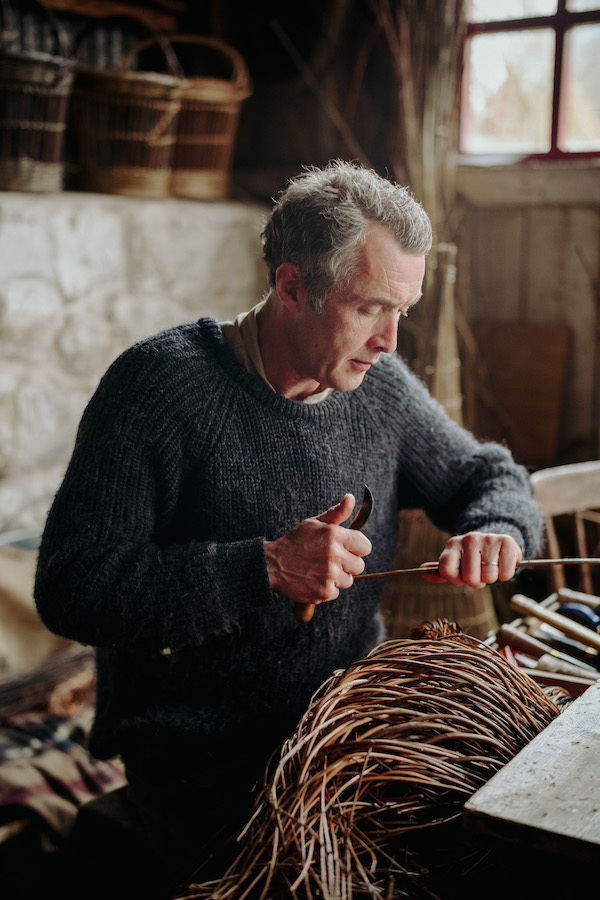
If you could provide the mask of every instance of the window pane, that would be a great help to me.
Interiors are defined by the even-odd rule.
[[[562,150],[570,152],[600,150],[600,24],[588,24],[575,27],[565,33],[564,60],[559,145]]]
[[[591,11],[600,9],[600,4],[599,0],[567,0],[566,9],[571,12],[576,12]]]
[[[479,22],[502,21],[546,15],[554,15],[557,10],[557,0],[468,0],[467,13],[467,22]],[[574,0],[585,4],[586,0]]]
[[[473,154],[492,153],[543,153],[550,149],[552,105],[552,90],[555,42],[553,29],[529,29],[531,30],[477,35],[468,41],[466,75],[463,88],[461,131],[461,152]]]

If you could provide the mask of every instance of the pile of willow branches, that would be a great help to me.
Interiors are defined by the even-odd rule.
[[[459,819],[465,801],[561,712],[559,707],[546,692],[494,650],[477,639],[445,628],[440,632],[424,626],[418,639],[390,640],[378,646],[369,656],[334,674],[315,695],[295,732],[283,745],[267,769],[254,813],[239,838],[240,853],[220,880],[188,886],[184,897],[223,900],[282,897],[345,900],[355,897],[378,898],[436,896],[428,882],[432,861],[423,855],[423,846],[435,846],[445,824]],[[412,837],[421,850],[411,849]]]

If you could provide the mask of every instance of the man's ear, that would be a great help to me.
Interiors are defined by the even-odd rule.
[[[297,309],[305,295],[303,280],[300,271],[297,265],[293,263],[285,262],[278,267],[276,273],[276,286],[277,292],[281,300],[288,309]]]

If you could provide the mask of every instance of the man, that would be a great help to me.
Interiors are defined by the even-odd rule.
[[[524,472],[501,445],[480,443],[451,421],[395,355],[398,324],[420,297],[431,232],[429,219],[409,192],[365,169],[339,161],[295,178],[279,198],[262,236],[271,289],[263,303],[231,324],[204,319],[166,331],[129,349],[109,368],[84,414],[70,465],[50,512],[40,550],[36,594],[40,614],[52,630],[98,648],[98,697],[90,749],[99,758],[123,755],[133,797],[177,880],[183,883],[205,840],[223,825],[231,831],[242,825],[249,810],[251,784],[262,772],[268,756],[293,729],[316,689],[336,670],[365,655],[384,637],[378,609],[382,580],[352,581],[360,572],[389,570],[396,550],[398,510],[422,507],[436,524],[453,534],[439,560],[439,579],[475,587],[511,578],[522,554],[539,550],[542,524]],[[366,483],[374,494],[376,508],[362,533],[345,528]],[[308,624],[294,618],[293,604],[318,604]]]

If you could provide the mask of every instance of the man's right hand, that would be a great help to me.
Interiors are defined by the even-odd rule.
[[[346,494],[340,503],[320,515],[306,519],[280,538],[264,543],[268,574],[272,590],[298,603],[318,603],[338,598],[340,591],[351,586],[355,575],[361,574],[365,567],[362,557],[368,555],[373,548],[369,539],[361,532],[342,527],[342,523],[351,515],[356,502],[353,494]]]

